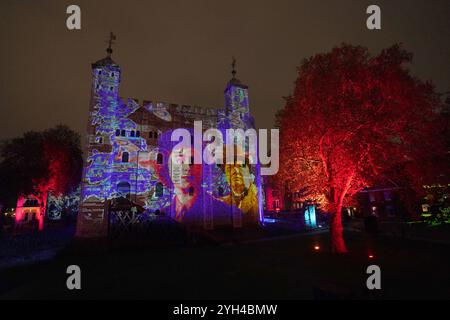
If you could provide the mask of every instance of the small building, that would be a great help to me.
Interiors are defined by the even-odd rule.
[[[283,205],[282,196],[280,190],[277,189],[267,184],[266,186],[265,184],[265,211],[270,212],[278,212],[282,210],[283,210]]]
[[[360,205],[360,214],[365,217],[367,216],[374,215],[382,219],[388,219],[403,218],[405,213],[404,209],[400,200],[400,193],[399,195],[400,188],[386,186],[388,187],[375,187],[367,188],[359,192],[357,196],[359,207]]]
[[[30,195],[26,196],[19,196],[17,203],[15,217],[15,228],[30,227],[37,227],[40,231],[43,230],[45,210],[44,205],[40,203],[38,199],[35,196]]]

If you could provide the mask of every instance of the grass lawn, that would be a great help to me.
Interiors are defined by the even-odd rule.
[[[362,234],[349,232],[345,235],[350,254],[343,256],[334,256],[327,251],[328,235],[324,234],[298,236],[292,238],[226,246],[214,246],[128,250],[83,255],[66,253],[49,262],[0,271],[0,280],[3,284],[0,293],[0,298],[135,298],[168,299],[317,299],[328,297],[341,298],[385,299],[450,298],[450,251],[448,246],[387,238],[370,239]],[[367,276],[365,272],[369,264],[379,264],[382,274],[382,291],[370,292],[365,288]],[[80,265],[82,272],[82,290],[74,292],[66,289],[66,267],[72,264]],[[375,256],[373,260],[368,258],[369,252]],[[314,250],[315,245],[322,247],[319,251]]]

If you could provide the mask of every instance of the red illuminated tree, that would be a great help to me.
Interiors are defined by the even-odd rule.
[[[331,248],[333,252],[344,253],[348,251],[343,238],[343,229],[341,221],[341,209],[353,200],[357,192],[380,181],[388,181],[395,172],[420,185],[421,173],[419,164],[424,165],[431,159],[430,155],[440,149],[439,135],[435,134],[437,124],[433,110],[437,102],[432,85],[425,83],[410,75],[404,64],[411,61],[413,56],[397,45],[384,50],[377,56],[371,56],[366,48],[358,46],[342,45],[325,54],[318,54],[304,61],[298,69],[298,76],[293,94],[286,99],[286,104],[276,118],[280,130],[280,170],[277,176],[278,183],[292,192],[306,188],[305,199],[318,201],[330,214]]]
[[[4,141],[0,147],[0,182],[0,202],[11,204],[11,199],[21,196],[34,195],[39,199],[41,204],[45,208],[48,194],[60,195],[71,191],[80,183],[82,167],[82,155],[79,135],[66,126],[60,125],[42,132],[28,132],[22,137]]]

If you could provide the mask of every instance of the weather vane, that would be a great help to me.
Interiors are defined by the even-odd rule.
[[[234,56],[232,58],[232,75],[234,80],[236,73],[235,67],[236,63],[236,60]]]
[[[112,48],[112,44],[114,44],[116,39],[116,36],[111,30],[110,35],[108,42],[109,45],[107,49],[108,57],[110,57],[113,51]]]

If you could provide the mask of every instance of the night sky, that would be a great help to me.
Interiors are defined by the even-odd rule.
[[[117,35],[113,58],[122,68],[122,82],[119,96],[149,100],[209,107],[223,107],[223,90],[230,77],[230,65],[233,54],[237,59],[237,77],[249,86],[251,109],[259,128],[272,128],[275,111],[283,106],[283,96],[290,95],[296,76],[296,68],[303,58],[326,51],[343,42],[367,46],[374,53],[397,42],[402,42],[407,49],[415,54],[411,72],[425,80],[431,80],[439,91],[450,91],[450,0],[417,1],[405,0],[399,1],[311,0],[299,1],[213,1],[209,0],[171,1],[89,1],[1,0],[0,5],[0,34],[1,44],[0,99],[1,139],[19,135],[28,130],[42,130],[63,122],[85,136],[91,81],[91,63],[106,56],[106,41],[111,30]],[[366,7],[371,4],[379,4],[382,10],[382,31],[369,31],[366,27]],[[71,4],[80,5],[82,13],[82,28],[79,32],[66,29],[66,7]]]

